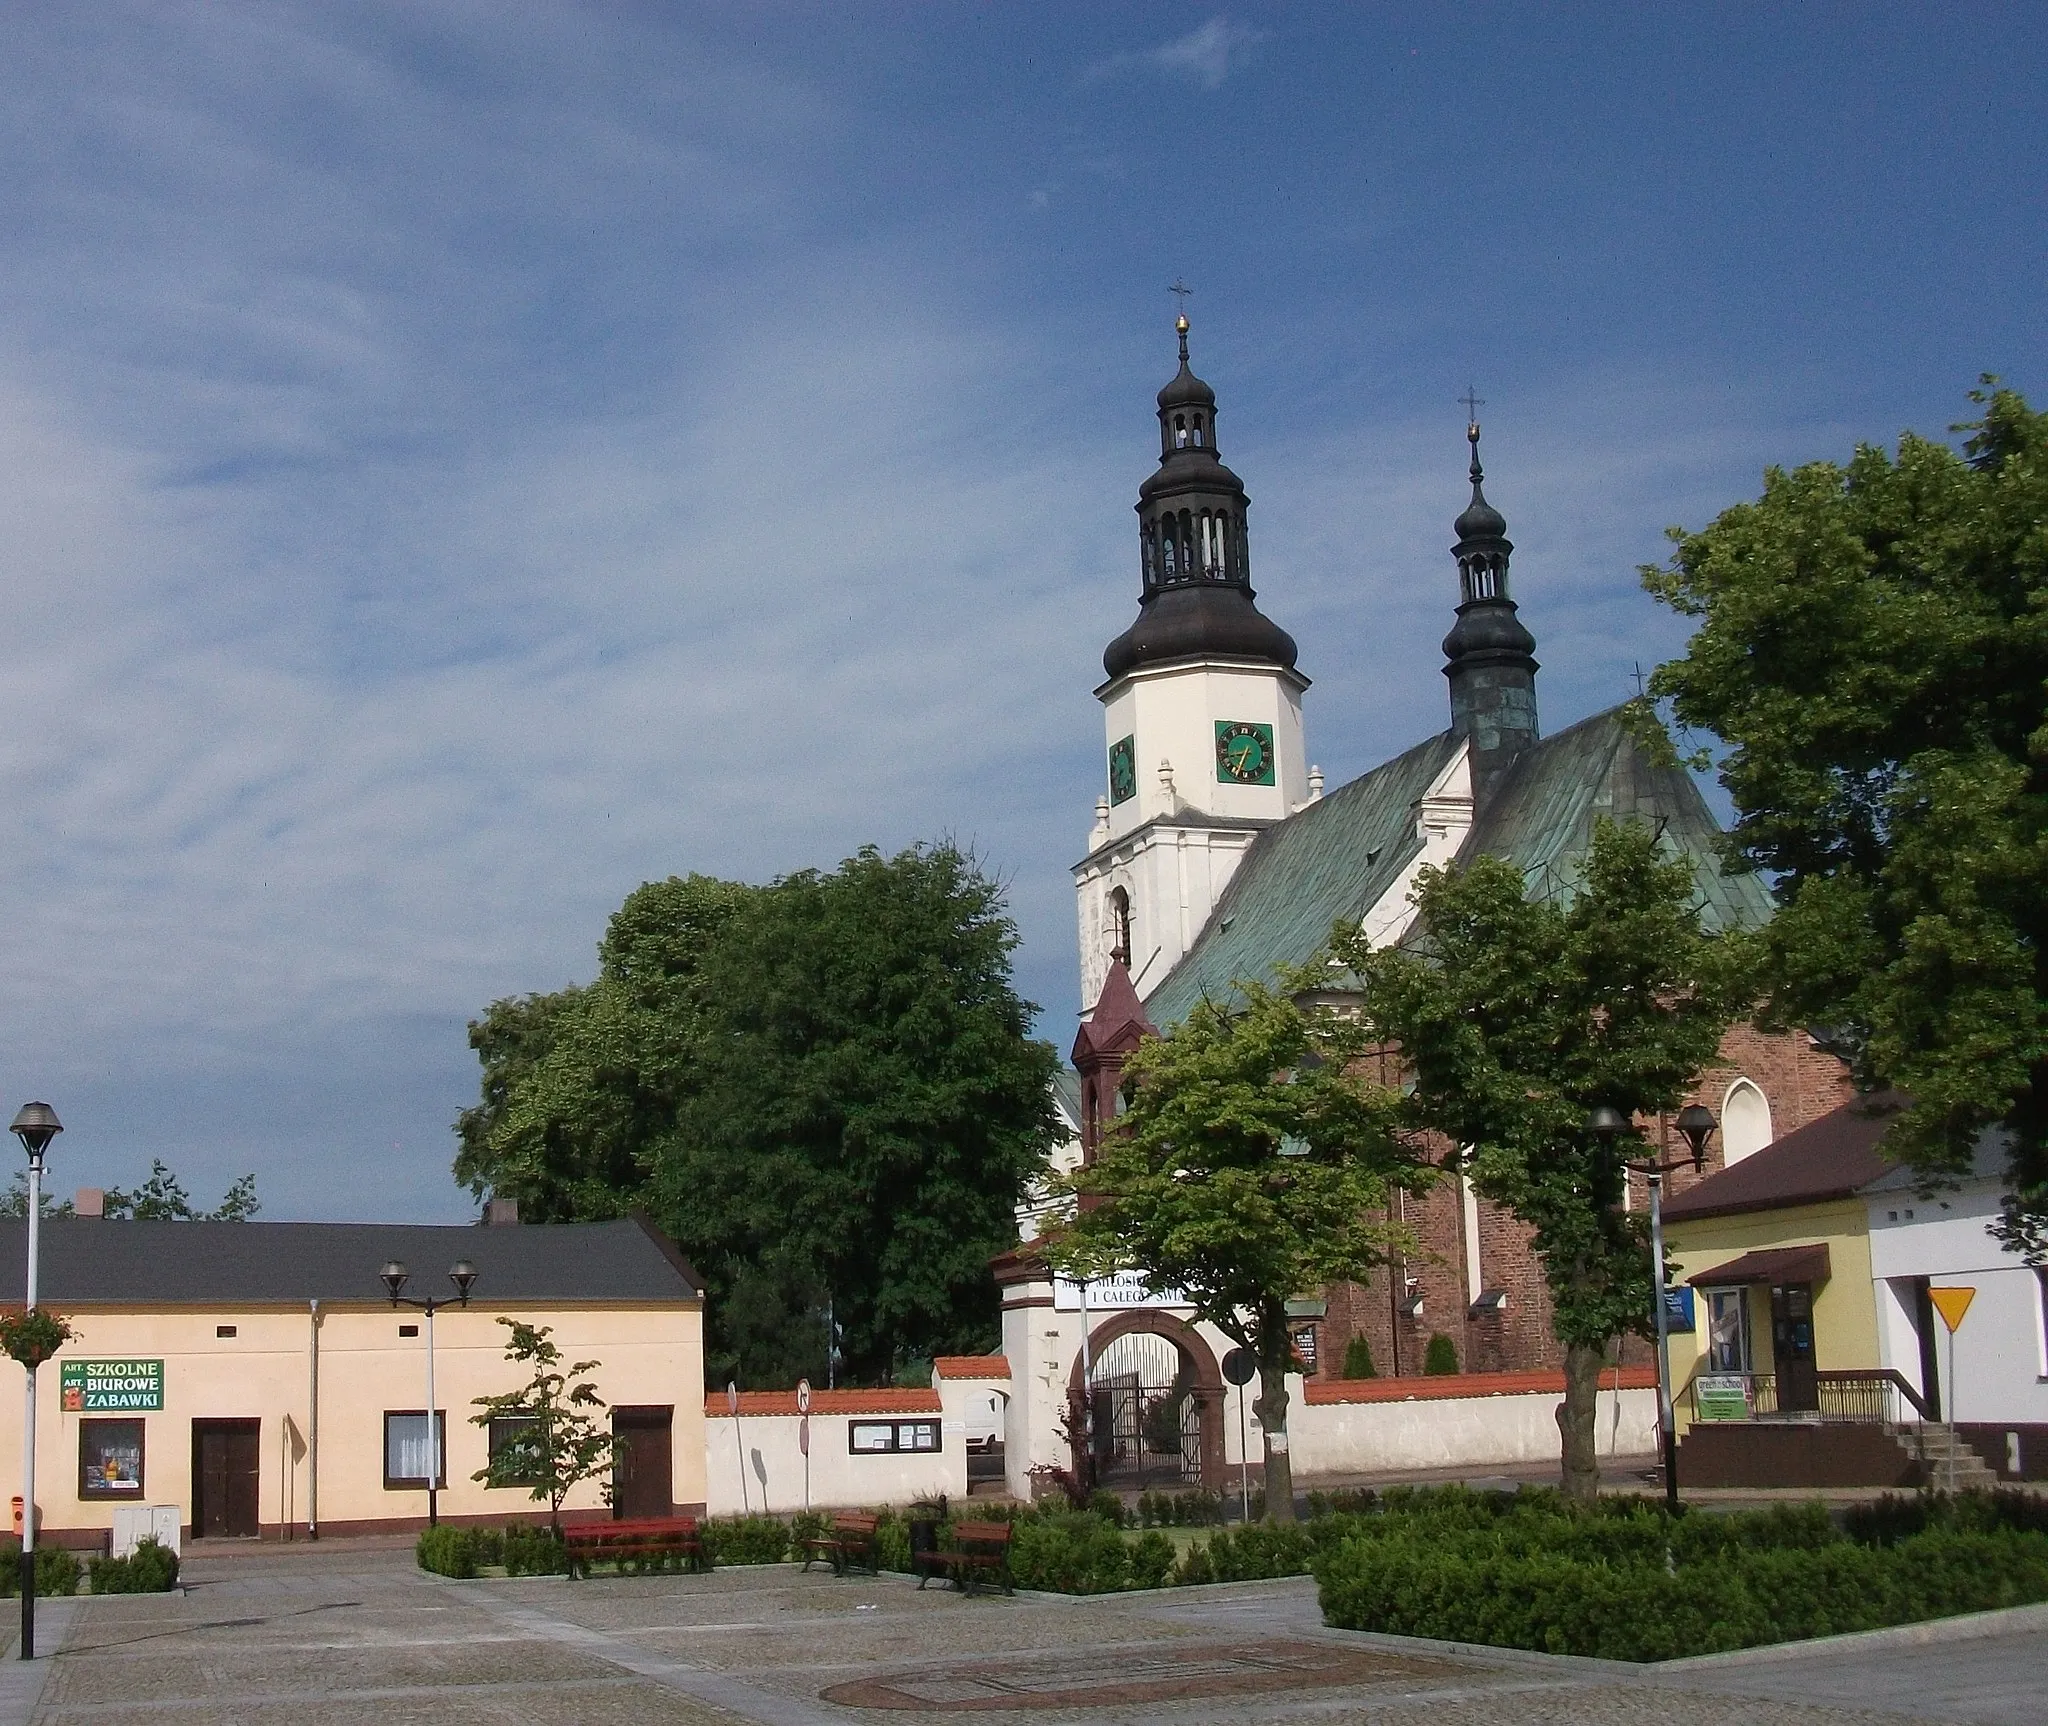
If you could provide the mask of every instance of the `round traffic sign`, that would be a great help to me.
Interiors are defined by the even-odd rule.
[[[1257,1374],[1257,1364],[1255,1356],[1248,1350],[1242,1347],[1235,1347],[1227,1352],[1221,1364],[1221,1371],[1228,1382],[1241,1387],[1250,1382]]]
[[[810,1408],[811,1392],[810,1384],[807,1378],[801,1378],[796,1388],[796,1399],[798,1411],[806,1414]]]
[[[739,1393],[735,1382],[729,1379],[726,1389],[726,1397],[729,1414],[736,1417],[739,1411]]]

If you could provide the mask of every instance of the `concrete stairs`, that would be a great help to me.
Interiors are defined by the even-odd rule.
[[[1946,1423],[1932,1421],[1907,1423],[1887,1422],[1884,1428],[1900,1447],[1922,1464],[1924,1487],[1939,1491],[1995,1488],[1999,1483],[1998,1476],[1977,1451]]]

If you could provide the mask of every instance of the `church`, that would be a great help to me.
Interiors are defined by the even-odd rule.
[[[1330,788],[1310,752],[1298,644],[1257,603],[1247,489],[1222,459],[1216,392],[1191,370],[1186,317],[1178,319],[1180,369],[1158,394],[1159,465],[1139,486],[1139,611],[1103,653],[1104,781],[1075,878],[1083,1022],[1072,1051],[1071,1106],[1079,1156],[1090,1157],[1113,1112],[1123,1059],[1142,1037],[1179,1022],[1202,998],[1227,999],[1236,983],[1314,959],[1339,921],[1362,923],[1375,945],[1402,941],[1412,926],[1411,891],[1422,868],[1487,853],[1513,861],[1535,897],[1570,896],[1599,816],[1655,822],[1669,854],[1693,861],[1709,927],[1757,927],[1772,913],[1762,882],[1719,867],[1719,826],[1690,775],[1646,748],[1622,705],[1543,734],[1535,641],[1515,602],[1507,521],[1485,495],[1478,422],[1468,425],[1470,501],[1453,522],[1444,649],[1448,723],[1363,774]],[[1423,1252],[1372,1285],[1331,1287],[1308,1306],[1297,1337],[1310,1382],[1338,1375],[1355,1336],[1364,1339],[1379,1375],[1418,1375],[1432,1337],[1448,1337],[1463,1374],[1525,1372],[1559,1365],[1544,1282],[1521,1226],[1458,1180],[1403,1205]],[[1850,1093],[1844,1067],[1805,1034],[1767,1035],[1737,1026],[1694,1092],[1718,1120],[1708,1174],[1829,1111]],[[1118,1335],[1155,1331],[1157,1361],[1115,1359],[1115,1335],[1087,1349],[1089,1383],[1170,1374],[1175,1383],[1211,1379],[1207,1363],[1191,1358],[1192,1328],[1137,1289],[1116,1292]],[[1048,1297],[1027,1249],[997,1261],[1007,1305]],[[1669,1122],[1658,1123],[1666,1156],[1680,1149]]]

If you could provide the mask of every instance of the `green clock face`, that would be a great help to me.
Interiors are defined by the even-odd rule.
[[[1218,720],[1215,726],[1218,782],[1270,786],[1276,783],[1273,727],[1264,723]]]
[[[1109,792],[1112,806],[1118,805],[1133,798],[1136,793],[1135,736],[1128,736],[1110,745],[1108,760]]]

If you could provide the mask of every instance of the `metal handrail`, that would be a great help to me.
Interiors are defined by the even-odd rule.
[[[1785,1411],[1780,1404],[1780,1376],[1774,1373],[1718,1374],[1696,1372],[1686,1387],[1693,1421],[1699,1421],[1698,1381],[1700,1377],[1743,1378],[1750,1419],[1771,1418],[1783,1415],[1806,1415],[1825,1423],[1856,1424],[1884,1424],[1892,1418],[1891,1393],[1895,1392],[1913,1409],[1922,1423],[1936,1418],[1927,1401],[1896,1369],[1815,1371],[1815,1408]]]

